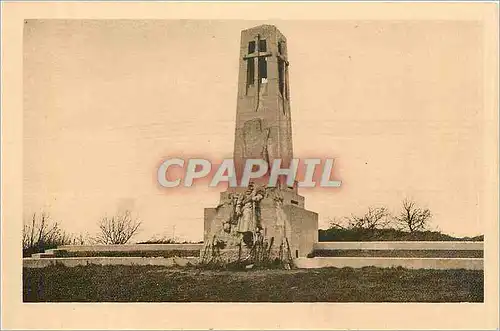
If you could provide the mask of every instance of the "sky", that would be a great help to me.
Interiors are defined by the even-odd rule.
[[[179,240],[201,240],[203,235],[203,208],[217,206],[221,189],[208,188],[204,185],[181,189],[160,190],[155,179],[158,167],[165,157],[180,155],[216,159],[231,158],[234,142],[240,34],[242,30],[261,24],[274,24],[287,37],[294,155],[299,158],[314,156],[335,158],[334,174],[343,183],[339,189],[303,189],[299,191],[306,199],[306,208],[319,213],[319,227],[326,228],[331,219],[363,213],[370,207],[384,206],[396,214],[404,198],[409,197],[432,212],[431,228],[459,236],[483,234],[484,221],[481,217],[484,177],[482,126],[484,122],[481,24],[473,21],[295,21],[85,20],[28,20],[24,27],[24,96],[23,123],[24,171],[23,204],[25,220],[35,212],[46,211],[69,232],[94,234],[100,217],[129,209],[144,222],[137,240],[175,236]]]

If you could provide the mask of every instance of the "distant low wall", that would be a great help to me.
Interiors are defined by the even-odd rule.
[[[482,255],[484,246],[482,242],[443,242],[435,241],[429,242],[409,241],[403,242],[320,242],[314,244],[314,250],[329,253],[336,253],[335,257],[329,254],[308,258],[297,258],[293,261],[298,268],[346,267],[359,268],[372,266],[381,268],[394,267],[402,267],[412,269],[460,269],[483,270],[483,259],[477,257]],[[198,258],[188,257],[97,257],[56,257],[55,251],[59,250],[71,252],[143,252],[176,250],[184,251],[201,250],[204,244],[132,244],[130,245],[62,246],[44,253],[33,254],[33,258],[23,258],[23,266],[30,268],[41,268],[52,265],[61,264],[68,266],[76,266],[92,264],[105,265],[138,265],[183,266],[189,263],[196,263]],[[423,257],[411,257],[408,253],[412,251],[423,251],[427,254],[418,253]],[[361,255],[359,256],[342,256],[342,251],[350,251],[349,255]],[[445,255],[445,251],[461,253],[459,255]],[[359,250],[358,254],[351,254]]]
[[[369,242],[319,242],[314,244],[314,249],[319,250],[483,250],[484,245],[483,242],[448,241],[391,241]]]
[[[365,257],[316,257],[314,258],[299,258],[294,260],[294,263],[297,268],[308,269],[331,267],[341,268],[348,267],[354,268],[371,267],[389,268],[392,267],[401,267],[411,269],[456,269],[483,270],[483,258],[477,258],[395,258]]]
[[[195,264],[199,262],[197,258],[170,258],[138,257],[71,257],[69,258],[45,258],[41,259],[37,258],[23,258],[23,268],[42,268],[57,265],[63,265],[69,267],[92,265],[126,265],[130,266],[135,265],[144,266],[148,265],[153,266],[164,266],[168,267],[181,266],[185,266],[189,264]]]
[[[117,252],[144,251],[155,251],[178,250],[201,250],[203,246],[203,243],[198,244],[136,244],[114,245],[76,245],[60,246],[56,249],[60,250],[64,250],[70,252],[108,252],[112,251]]]

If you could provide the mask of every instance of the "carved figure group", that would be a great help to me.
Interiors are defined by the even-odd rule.
[[[257,233],[259,233],[262,229],[260,207],[260,202],[266,195],[265,189],[254,184],[251,182],[246,191],[242,193],[233,193],[230,197],[228,202],[231,208],[229,218],[224,221],[223,228],[225,232],[240,235],[243,237],[243,241],[247,244],[251,244]]]

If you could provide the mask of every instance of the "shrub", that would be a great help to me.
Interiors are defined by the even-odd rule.
[[[48,214],[43,212],[41,213],[33,213],[31,220],[23,225],[23,257],[28,257],[35,253],[45,252],[45,250],[55,248],[61,245],[68,245],[73,243],[72,236],[62,229],[60,227],[58,223],[52,220]]]
[[[401,229],[405,229],[410,232],[419,231],[423,231],[427,229],[428,223],[432,216],[430,210],[418,207],[415,202],[407,198],[403,201],[402,205],[402,209],[399,215],[394,218],[397,223]]]
[[[127,244],[131,238],[137,234],[142,223],[142,221],[137,218],[132,217],[131,211],[124,211],[126,212],[110,217],[105,216],[101,219],[98,224],[100,230],[95,239],[96,244]]]

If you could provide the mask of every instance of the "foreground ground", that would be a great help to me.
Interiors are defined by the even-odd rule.
[[[410,270],[399,268],[390,269],[370,268],[357,269],[347,268],[331,268],[303,270],[261,270],[239,271],[216,271],[192,269],[175,269],[151,266],[95,266],[73,267],[54,266],[41,269],[23,269],[24,302],[48,301],[99,302],[126,301],[134,302],[167,301],[284,302],[477,302],[483,302],[483,272],[463,270]]]

